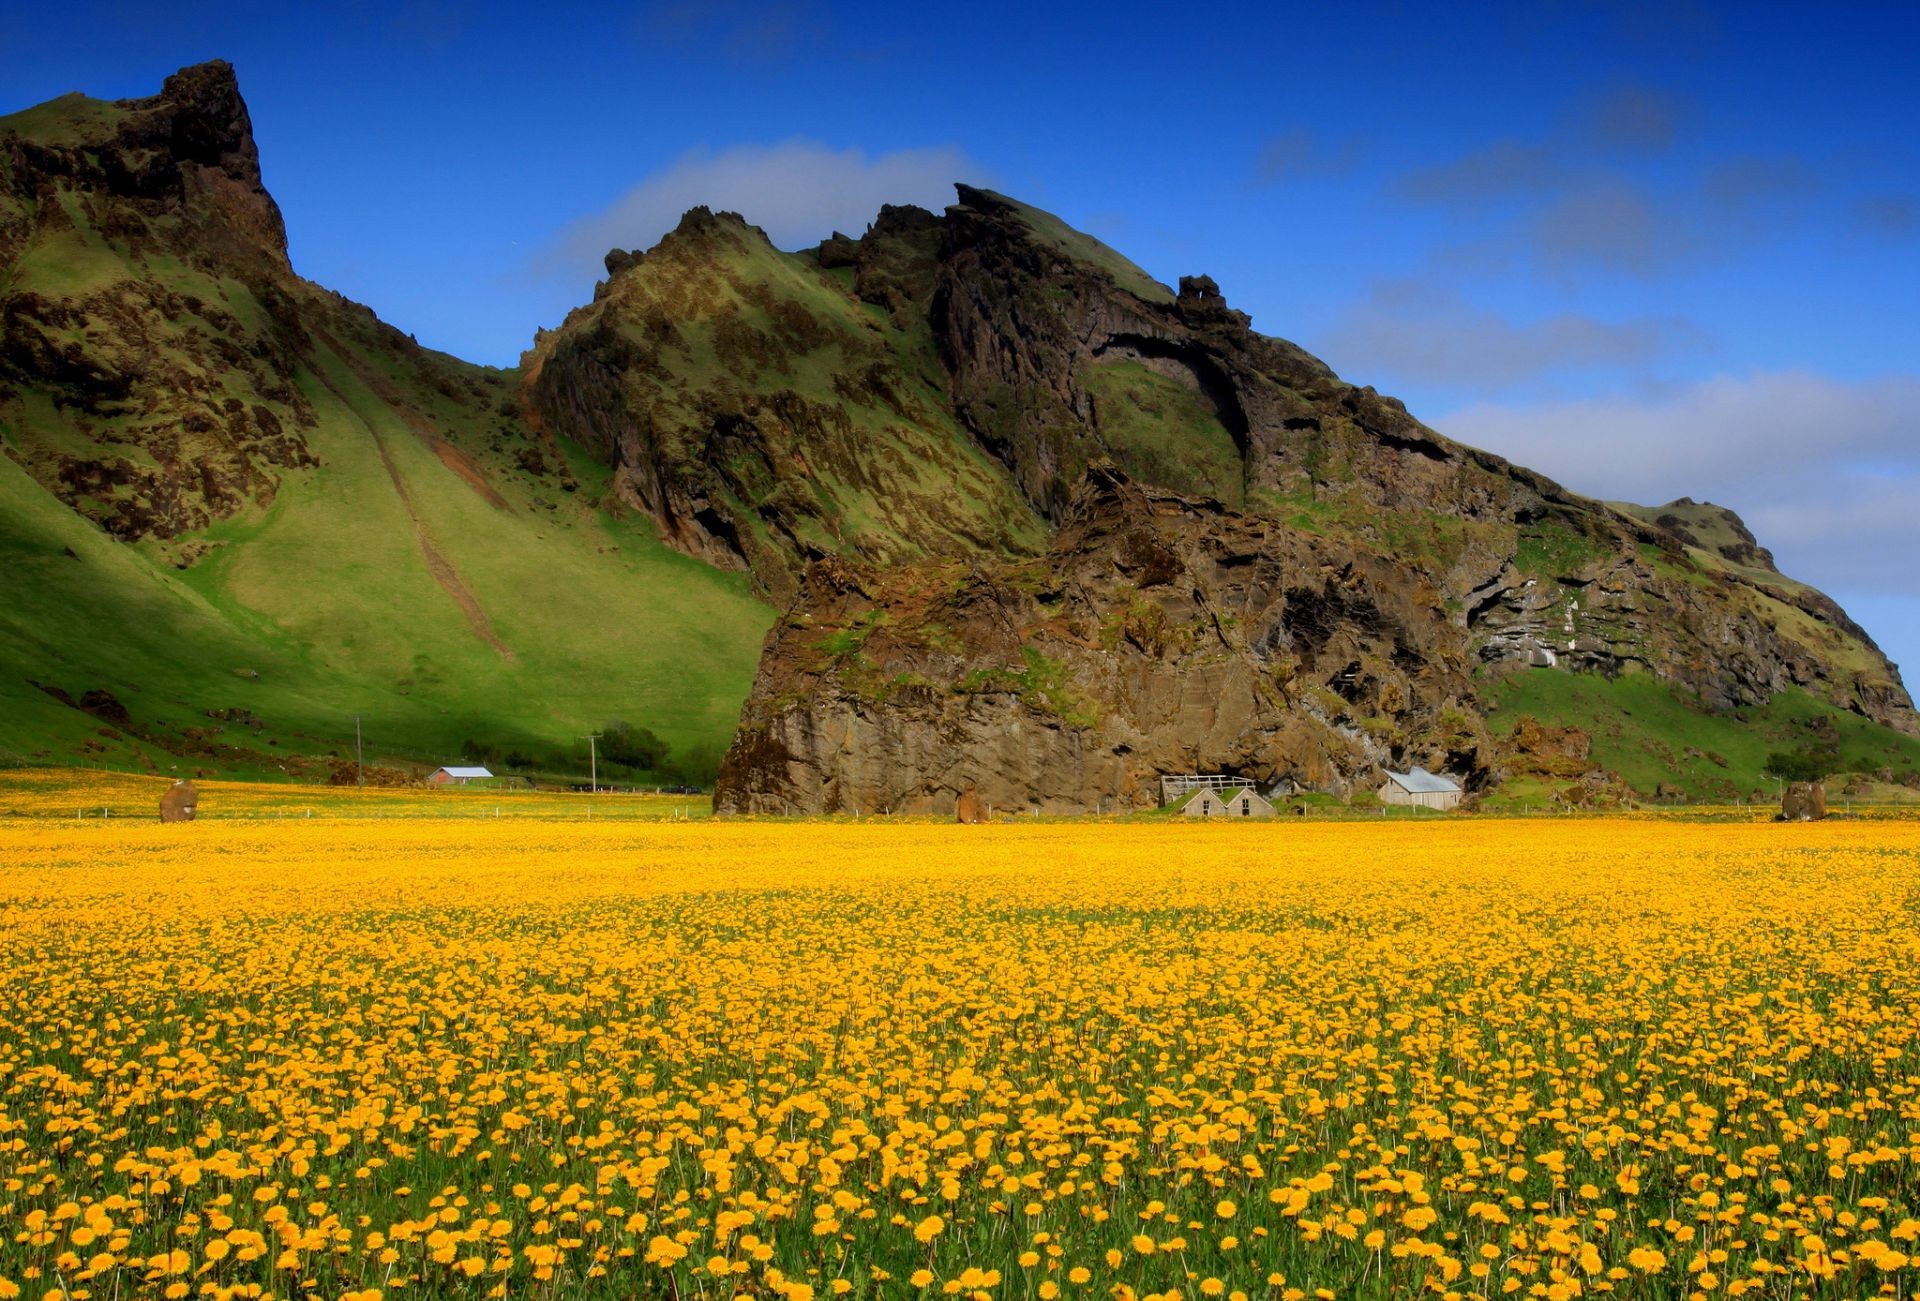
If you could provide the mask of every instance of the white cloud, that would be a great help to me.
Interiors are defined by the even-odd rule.
[[[733,210],[765,230],[776,246],[792,249],[816,243],[836,229],[858,236],[884,204],[914,204],[939,211],[954,200],[953,182],[981,177],[980,170],[955,147],[910,149],[872,154],[857,148],[835,150],[814,142],[797,140],[769,146],[741,145],[718,151],[694,150],[642,180],[605,210],[577,221],[560,233],[541,261],[542,270],[599,274],[604,252],[613,247],[646,249],[673,228],[688,208],[704,205],[716,211]]]
[[[1685,495],[1726,505],[1738,511],[1788,572],[1822,586],[1920,594],[1920,569],[1910,563],[1920,544],[1920,378],[1902,375],[1848,382],[1797,370],[1719,376],[1661,394],[1522,405],[1479,403],[1455,411],[1433,422],[1444,432],[1546,473],[1578,491],[1599,497],[1657,504]]]
[[[1470,303],[1453,290],[1421,281],[1377,281],[1366,298],[1350,306],[1319,346],[1338,371],[1378,375],[1384,382],[1483,392],[1508,388],[1549,374],[1635,367],[1702,349],[1710,343],[1699,328],[1680,318],[1645,316],[1612,322],[1570,312],[1520,322]]]

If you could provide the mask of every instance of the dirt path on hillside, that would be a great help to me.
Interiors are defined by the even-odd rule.
[[[384,440],[371,422],[366,419],[326,376],[315,370],[316,376],[366,430],[415,531],[416,540],[430,573],[461,611],[476,637],[497,652],[505,663],[514,664],[517,657],[493,630],[489,617],[452,562],[440,548],[416,508],[410,492]],[[322,331],[313,329],[326,346],[345,362],[340,346]]]
[[[466,482],[490,505],[497,509],[508,510],[508,504],[498,491],[494,489],[477,466],[465,452],[430,430],[416,428],[427,444],[445,466]]]

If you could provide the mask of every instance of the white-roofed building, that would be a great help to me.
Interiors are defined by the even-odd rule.
[[[1456,808],[1462,799],[1462,788],[1450,778],[1429,772],[1423,768],[1416,766],[1403,774],[1387,770],[1386,779],[1377,794],[1383,803],[1415,806],[1444,810]]]
[[[437,785],[447,785],[451,784],[464,785],[476,780],[491,780],[494,775],[485,767],[471,766],[467,767],[453,766],[443,766],[428,777],[428,782]]]

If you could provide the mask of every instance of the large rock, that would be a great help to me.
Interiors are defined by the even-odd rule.
[[[163,823],[175,823],[195,820],[197,813],[198,791],[191,781],[179,780],[164,793],[160,802],[160,816]]]
[[[1825,785],[1819,782],[1794,782],[1787,785],[1782,800],[1781,821],[1807,821],[1822,820],[1827,815]]]
[[[1466,635],[1439,612],[1437,599],[1381,557],[1228,512],[1218,504],[1145,487],[1105,463],[1089,469],[1049,553],[1035,562],[997,567],[932,564],[891,572],[826,560],[809,570],[795,612],[772,632],[739,734],[723,765],[715,795],[719,812],[954,812],[968,790],[994,808],[1069,813],[1154,804],[1162,772],[1227,771],[1259,784],[1342,790],[1375,783],[1380,767],[1413,763],[1480,775],[1492,748],[1473,703]]]

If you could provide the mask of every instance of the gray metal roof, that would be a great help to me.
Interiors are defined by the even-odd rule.
[[[439,770],[454,778],[490,778],[494,775],[485,767],[462,767],[446,766]]]
[[[1387,777],[1410,793],[1445,793],[1458,792],[1460,788],[1457,783],[1448,778],[1431,773],[1423,768],[1416,766],[1406,773],[1387,772]]]

